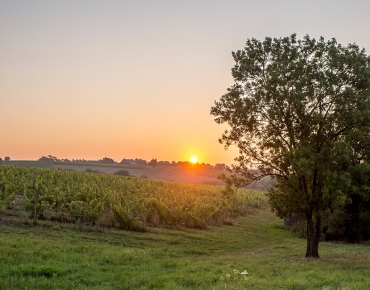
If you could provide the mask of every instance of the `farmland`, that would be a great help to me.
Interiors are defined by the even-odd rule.
[[[34,222],[39,219],[78,222],[129,229],[140,229],[147,225],[184,226],[201,228],[210,225],[221,225],[235,217],[247,214],[249,209],[253,207],[259,207],[266,202],[266,196],[261,192],[250,190],[240,190],[233,194],[225,192],[223,187],[219,186],[180,183],[101,174],[91,174],[84,172],[79,172],[33,168],[0,166],[0,188],[3,201],[13,199],[7,207],[11,213],[18,209],[22,209],[29,213],[33,212]]]
[[[140,177],[144,176],[151,179],[170,181],[183,182],[200,183],[207,184],[220,185],[223,183],[216,178],[223,172],[222,170],[202,168],[195,166],[188,167],[186,166],[155,166],[157,167],[143,165],[121,164],[106,164],[99,162],[89,162],[85,161],[71,162],[57,162],[21,160],[14,160],[10,161],[5,161],[4,165],[10,166],[31,167],[50,169],[61,169],[77,171],[85,171],[89,169],[108,174],[113,174],[121,169],[127,170],[132,177]]]
[[[196,184],[189,184],[80,172],[34,168],[0,166],[0,178],[1,200],[7,200],[0,218],[0,289],[326,289],[370,289],[368,265],[370,261],[370,243],[352,245],[322,242],[320,248],[322,260],[303,259],[306,240],[294,237],[270,211],[264,193],[248,190],[233,193],[224,192],[222,187]],[[36,224],[34,218],[36,212]]]
[[[58,162],[19,160],[12,160],[10,161],[5,161],[4,165],[12,166],[31,167],[35,167],[49,169],[57,169],[79,171],[83,171],[90,170],[108,174],[113,174],[122,169],[128,171],[129,175],[135,177],[143,177],[157,180],[181,182],[217,185],[223,185],[222,181],[218,179],[218,176],[225,172],[219,169],[211,168],[206,168],[195,165],[185,166],[152,166],[132,164],[106,164],[99,162],[84,161],[72,162]],[[249,188],[263,191],[264,190],[271,185],[271,180],[265,179],[250,186]]]

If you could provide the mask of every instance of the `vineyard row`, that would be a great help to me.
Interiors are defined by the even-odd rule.
[[[11,210],[22,210],[37,219],[53,220],[67,222],[77,222],[137,230],[143,229],[147,226],[179,226],[203,228],[212,225],[221,225],[236,217],[246,215],[250,209],[259,207],[267,201],[264,193],[257,191],[240,189],[234,192],[227,192],[224,187],[208,185],[192,184],[99,174],[47,169],[0,166],[0,208]]]

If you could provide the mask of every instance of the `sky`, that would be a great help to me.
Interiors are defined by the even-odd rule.
[[[124,158],[136,158],[186,162],[192,156],[198,156],[198,162],[231,164],[239,151],[233,146],[226,151],[218,141],[227,125],[218,125],[210,113],[211,108],[234,82],[230,72],[234,64],[231,53],[243,48],[248,38],[283,37],[296,33],[298,39],[308,34],[312,37],[336,38],[340,44],[356,43],[370,52],[369,17],[370,1],[354,0],[350,1],[250,0],[185,0],[181,1],[145,0],[128,1],[124,0],[70,0],[58,1],[0,0],[0,157],[8,156],[13,160],[34,160],[50,154],[61,158],[95,160],[108,157],[118,161]]]

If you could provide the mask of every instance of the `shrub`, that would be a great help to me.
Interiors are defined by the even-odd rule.
[[[114,173],[116,175],[125,176],[129,176],[130,175],[128,171],[126,170],[120,170]]]

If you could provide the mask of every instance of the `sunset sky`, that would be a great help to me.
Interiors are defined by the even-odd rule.
[[[225,151],[217,140],[227,127],[216,124],[210,114],[210,109],[232,84],[231,69],[234,63],[230,52],[242,49],[248,38],[282,37],[297,33],[298,39],[308,34],[312,37],[335,38],[344,45],[355,42],[370,52],[370,0],[330,1],[269,0],[251,1],[243,0],[124,1],[67,0],[59,1],[0,0],[0,157],[9,156],[13,159],[33,160],[49,154],[62,158],[100,159],[107,156],[118,161],[124,158],[134,158],[182,161],[189,160],[191,156],[198,156],[198,162],[231,164],[238,153],[235,147]]]

